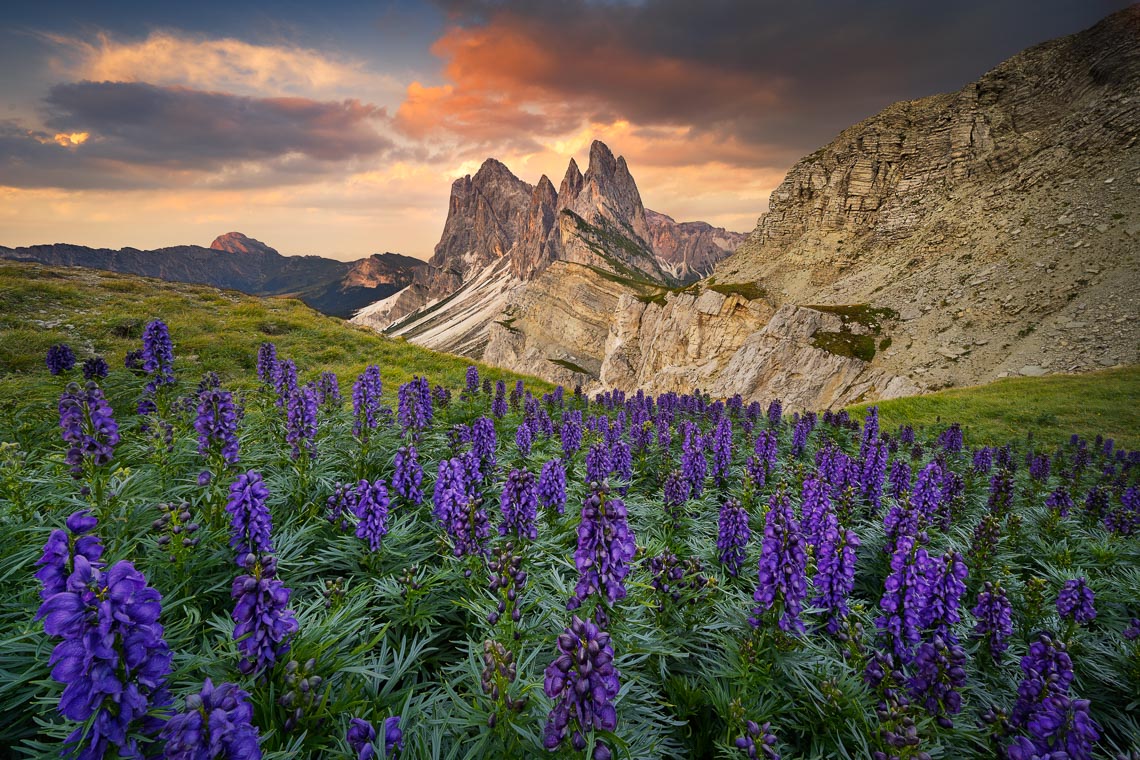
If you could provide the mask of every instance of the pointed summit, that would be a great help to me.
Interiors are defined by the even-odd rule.
[[[212,249],[237,254],[279,254],[275,249],[260,241],[251,238],[239,232],[230,232],[219,236],[208,246]]]
[[[571,204],[576,197],[580,194],[583,184],[583,176],[574,158],[571,158],[565,174],[558,192],[559,207],[565,207]]]

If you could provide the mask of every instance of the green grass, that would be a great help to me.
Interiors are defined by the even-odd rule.
[[[469,359],[427,350],[320,314],[291,298],[254,298],[232,291],[77,268],[54,269],[33,264],[0,261],[0,404],[27,403],[47,394],[58,394],[59,383],[51,382],[43,360],[49,346],[61,342],[70,343],[80,360],[102,354],[113,369],[122,368],[125,353],[138,347],[144,324],[157,317],[166,321],[174,338],[178,371],[191,379],[210,371],[217,372],[229,387],[247,387],[254,376],[257,348],[264,341],[276,342],[280,356],[295,360],[304,381],[324,371],[335,371],[346,387],[369,363],[380,365],[386,388],[393,390],[417,374],[450,387],[462,387]],[[479,364],[482,378],[511,380],[522,377],[535,394],[545,392],[554,387],[544,381]]]
[[[1057,375],[1038,378],[1007,378],[982,386],[955,388],[926,395],[876,402],[884,429],[891,429],[901,424],[930,427],[946,425],[955,421],[962,422],[969,444],[1000,444],[1032,434],[1039,443],[1051,446],[1066,442],[1074,432],[1090,440],[1098,434],[1114,438],[1119,447],[1140,449],[1140,365],[1078,375]],[[849,409],[861,419],[869,404],[860,404]]]
[[[846,331],[835,332],[819,331],[813,335],[810,345],[836,355],[864,360],[868,362],[872,360],[876,354],[875,339],[873,335],[859,335]]]
[[[883,321],[897,318],[897,312],[887,307],[873,307],[867,304],[851,304],[847,305],[806,305],[805,308],[835,315],[839,317],[844,327],[857,323],[871,330],[878,335],[881,331]]]

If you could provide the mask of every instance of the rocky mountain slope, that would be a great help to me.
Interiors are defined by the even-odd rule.
[[[155,250],[123,249],[99,249],[67,244],[42,245],[14,248],[0,247],[0,258],[35,262],[55,266],[79,266],[182,282],[234,289],[254,295],[284,295],[297,297],[313,308],[333,316],[347,317],[362,307],[394,293],[410,284],[416,272],[425,268],[424,261],[392,253],[377,254],[354,262],[344,262],[317,256],[284,256],[268,245],[236,232],[220,235],[208,248],[193,245],[169,247]]]
[[[1140,6],[1133,6],[1083,32],[1026,50],[955,93],[896,104],[841,133],[833,142],[799,161],[771,197],[769,210],[746,241],[704,281],[683,290],[589,287],[595,305],[580,319],[557,298],[560,282],[546,283],[551,306],[533,296],[516,302],[508,324],[493,325],[485,357],[491,362],[561,380],[568,363],[578,368],[574,378],[594,387],[644,387],[658,392],[700,387],[722,396],[781,397],[793,406],[821,407],[985,381],[1009,375],[1040,375],[1138,362],[1140,339],[1140,70]]]
[[[729,253],[745,236],[698,222],[678,224],[668,216],[645,209],[635,182],[623,157],[616,157],[604,143],[594,141],[585,174],[572,158],[558,190],[545,175],[534,187],[517,178],[501,162],[489,158],[475,174],[453,182],[448,215],[440,241],[426,267],[405,290],[359,311],[353,321],[442,350],[481,356],[489,340],[490,325],[508,318],[514,299],[526,299],[525,290],[557,262],[573,262],[593,273],[593,280],[617,279],[663,287],[691,281]]]

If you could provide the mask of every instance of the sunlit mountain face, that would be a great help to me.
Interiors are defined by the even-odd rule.
[[[191,4],[92,3],[8,4],[0,14],[0,244],[13,246],[62,242],[114,248],[206,244],[220,231],[236,228],[277,243],[285,254],[314,253],[350,261],[387,249],[427,259],[447,210],[449,184],[493,155],[525,177],[557,176],[572,156],[584,163],[592,140],[601,139],[637,167],[645,204],[682,221],[699,219],[730,230],[750,230],[785,172],[798,157],[891,102],[957,87],[1028,44],[1085,27],[1125,2],[878,4],[873,10],[834,1],[801,8],[789,3],[559,2],[237,3],[205,1]]]

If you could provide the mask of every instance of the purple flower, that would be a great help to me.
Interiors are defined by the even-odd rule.
[[[165,684],[172,660],[158,620],[161,612],[161,596],[128,561],[120,561],[105,572],[92,565],[84,555],[77,553],[64,590],[47,597],[37,613],[47,635],[63,639],[55,647],[50,661],[53,679],[65,685],[58,710],[68,720],[91,723],[76,729],[64,742],[76,746],[82,758],[102,758],[111,750],[122,756],[140,756],[134,733],[140,730],[152,734],[156,728],[147,718],[148,710],[170,703]]]
[[[257,375],[263,384],[272,384],[275,378],[277,361],[277,350],[275,344],[268,342],[263,342],[259,347],[257,359]]]
[[[876,619],[876,626],[886,637],[895,656],[903,662],[909,662],[914,648],[921,640],[921,615],[927,591],[927,583],[923,572],[930,560],[925,548],[918,546],[918,541],[913,535],[903,534],[895,542],[890,561],[890,571],[885,581],[885,588],[879,606],[886,614]]]
[[[102,466],[111,461],[115,445],[120,441],[118,426],[114,419],[112,410],[99,387],[90,381],[83,390],[75,383],[69,383],[58,404],[62,439],[69,445],[66,457],[73,478],[82,478],[85,460],[96,466]]]
[[[1089,714],[1089,701],[1071,699],[1068,691],[1073,679],[1072,663],[1063,644],[1042,633],[1030,647],[1029,653],[1020,660],[1024,676],[1018,688],[1018,697],[1011,715],[1011,725],[1025,731],[1027,736],[1018,737],[1006,753],[1013,760],[1052,756],[1084,760],[1092,757],[1092,747],[1099,738],[1099,728]]]
[[[482,554],[487,540],[491,534],[489,519],[483,507],[483,501],[477,490],[479,478],[477,458],[470,452],[461,457],[441,461],[433,495],[436,516],[454,540],[454,553],[456,557]]]
[[[734,743],[736,747],[745,751],[750,760],[758,760],[762,751],[765,760],[780,760],[780,755],[773,749],[777,741],[775,736],[770,730],[770,723],[766,722],[761,725],[749,719],[746,724],[746,730],[744,735],[736,738]]]
[[[89,565],[97,569],[102,568],[101,558],[103,551],[103,544],[97,535],[89,535],[97,525],[97,519],[91,515],[89,510],[81,510],[68,517],[66,521],[67,531],[57,529],[52,531],[44,547],[44,552],[35,565],[39,568],[35,575],[42,585],[40,596],[45,600],[56,594],[66,590],[67,579],[73,571],[73,557],[82,555]]]
[[[468,394],[474,395],[479,392],[480,380],[478,369],[475,365],[469,365],[466,370],[466,390]]]
[[[346,736],[347,741],[358,760],[372,760],[379,757],[374,743],[377,737],[377,732],[370,722],[358,718],[352,718]],[[391,716],[385,720],[383,727],[384,752],[383,757],[394,757],[397,752],[404,749],[403,733],[400,727],[401,716]]]
[[[585,462],[587,483],[600,483],[606,480],[610,472],[609,449],[604,443],[600,442],[591,446],[587,453]]]
[[[393,490],[402,497],[411,503],[418,505],[423,501],[424,496],[421,486],[423,478],[423,471],[418,459],[418,455],[415,446],[406,446],[399,449],[395,454],[392,481]]]
[[[782,422],[782,403],[778,398],[769,403],[767,410],[767,417],[770,428],[777,428]]]
[[[910,465],[901,459],[896,459],[892,464],[890,472],[889,481],[891,485],[891,495],[895,500],[900,502],[904,500],[904,495],[910,492],[911,486],[911,470]]]
[[[235,465],[239,459],[239,445],[237,435],[238,419],[231,392],[219,390],[210,390],[200,394],[195,426],[198,436],[198,451],[201,456],[208,457],[212,450],[218,450],[223,461],[228,465]]]
[[[808,438],[812,429],[812,425],[809,417],[805,415],[797,421],[793,430],[793,437],[791,447],[791,457],[798,457],[802,455],[806,449]]]
[[[582,416],[580,411],[563,412],[560,433],[560,438],[564,460],[569,462],[575,453],[580,449],[582,441]]]
[[[958,714],[962,708],[961,694],[957,690],[966,683],[965,661],[966,657],[965,651],[955,643],[946,641],[936,633],[932,641],[924,642],[919,646],[912,664],[913,675],[909,682],[911,694],[943,728],[953,728],[953,722],[948,716]]]
[[[966,587],[964,582],[968,575],[967,566],[958,552],[950,551],[938,559],[930,558],[922,569],[925,575],[924,596],[920,620],[921,626],[928,631],[932,631],[950,644],[956,644],[957,640],[952,631],[951,626],[960,620],[959,610],[961,597],[965,592]]]
[[[558,655],[545,670],[544,692],[555,703],[544,728],[544,747],[549,750],[557,749],[569,736],[573,751],[582,752],[587,746],[586,734],[596,729],[611,732],[616,729],[617,719],[613,702],[620,689],[619,674],[614,665],[614,654],[609,634],[601,630],[593,623],[574,616],[570,625],[558,638]],[[610,757],[608,748],[598,739],[592,753],[596,760]]]
[[[76,363],[76,358],[74,353],[68,344],[62,343],[51,346],[48,350],[45,361],[50,373],[56,376],[73,369]]]
[[[270,554],[244,563],[248,573],[236,577],[231,588],[231,596],[236,602],[232,617],[235,622],[233,637],[241,657],[238,667],[243,674],[259,676],[288,652],[290,647],[289,640],[298,630],[298,624],[288,605],[291,592],[276,576],[276,561]]]
[[[972,467],[974,474],[987,474],[992,470],[993,464],[993,449],[986,447],[975,450],[973,457]]]
[[[254,470],[238,476],[229,489],[229,499],[225,509],[231,516],[231,534],[230,547],[234,549],[239,560],[249,554],[260,555],[272,553],[271,528],[271,519],[266,503],[269,492],[260,474]]]
[[[481,417],[472,422],[471,435],[471,451],[478,460],[481,474],[486,478],[492,475],[497,465],[496,453],[497,445],[497,439],[493,419],[486,417]]]
[[[1046,455],[1037,455],[1032,457],[1029,463],[1029,470],[1030,476],[1033,480],[1041,482],[1048,480],[1051,470],[1051,459]]]
[[[813,546],[818,547],[822,539],[826,516],[832,512],[832,506],[827,486],[822,477],[808,476],[803,483],[803,491],[801,509],[803,533],[808,543]]]
[[[221,683],[216,688],[208,677],[200,692],[186,697],[185,711],[172,716],[162,730],[161,737],[165,742],[164,757],[170,760],[204,760],[210,758],[226,758],[232,760],[256,760],[261,757],[258,729],[252,724],[253,712],[248,693],[231,683]]]
[[[816,594],[811,604],[828,612],[826,628],[830,633],[838,633],[840,622],[845,619],[849,611],[847,600],[854,587],[857,552],[861,542],[854,531],[844,529],[833,512],[827,512],[823,519],[817,558],[817,570],[813,582]]]
[[[964,443],[963,432],[959,423],[953,423],[938,436],[937,442],[943,449],[946,453],[957,453],[962,451]]]
[[[607,488],[602,484],[584,502],[577,534],[577,547],[574,558],[579,577],[574,594],[566,607],[571,610],[576,609],[590,596],[597,594],[609,605],[627,596],[624,581],[630,570],[629,563],[636,552],[635,538],[628,525],[626,508],[621,499],[609,495]]]
[[[284,410],[290,398],[296,393],[298,386],[297,367],[291,359],[279,360],[274,366],[273,385],[276,396],[275,404],[279,409]]]
[[[863,496],[876,512],[881,504],[883,485],[886,479],[889,450],[887,443],[883,441],[876,441],[867,444],[864,448],[859,468],[859,489]]]
[[[778,459],[778,437],[775,431],[761,431],[756,440],[754,446],[754,453],[764,467],[766,474],[770,474],[777,463]]]
[[[682,424],[683,438],[681,466],[681,473],[689,485],[690,493],[692,498],[699,498],[703,492],[708,466],[704,451],[704,441],[697,426],[687,421]]]
[[[751,535],[747,513],[738,500],[729,498],[719,512],[717,546],[720,560],[729,574],[735,577],[745,562],[746,554],[746,547]]]
[[[369,365],[353,384],[352,394],[354,419],[354,435],[362,440],[367,440],[369,433],[379,425],[381,418],[380,412],[381,406],[382,383],[378,366],[374,365]]]
[[[426,378],[414,377],[413,380],[400,386],[398,393],[398,419],[405,433],[412,431],[421,431],[431,424],[433,417],[433,408],[430,384]]]
[[[343,532],[348,530],[351,525],[346,516],[349,513],[355,513],[356,490],[354,485],[338,483],[335,487],[333,494],[326,500],[327,516],[329,522]]]
[[[380,549],[383,537],[388,532],[387,523],[389,499],[386,485],[382,479],[377,479],[374,484],[362,479],[357,486],[354,507],[354,513],[359,520],[355,533],[356,537],[366,540],[372,553]]]
[[[1093,591],[1086,583],[1085,578],[1081,577],[1066,581],[1057,598],[1056,605],[1059,614],[1062,620],[1069,620],[1081,625],[1086,625],[1094,620],[1097,614],[1094,605],[1095,600]]]
[[[1013,633],[1012,616],[1012,608],[1001,585],[986,582],[975,606],[972,611],[977,621],[974,630],[975,636],[984,639],[994,662],[999,664],[1003,654],[1008,647],[1007,639]]]
[[[533,436],[530,425],[526,422],[524,422],[516,428],[515,442],[520,455],[525,458],[530,454],[533,438]]]
[[[732,457],[732,426],[730,417],[724,416],[718,421],[712,441],[713,458],[712,475],[715,481],[722,486],[726,484]]]
[[[86,360],[83,364],[82,369],[83,376],[85,380],[90,381],[101,379],[106,377],[109,372],[109,366],[103,357],[97,356]]]
[[[502,489],[500,504],[503,519],[499,527],[500,535],[512,534],[521,538],[536,539],[537,533],[535,522],[537,515],[537,492],[533,474],[525,470],[512,469]]]
[[[173,345],[166,324],[160,320],[154,320],[145,327],[142,338],[142,370],[152,377],[147,387],[147,392],[152,395],[160,386],[173,384],[175,380],[173,366],[174,358]]]
[[[508,410],[505,383],[503,380],[497,380],[495,387],[495,395],[492,402],[491,408],[492,414],[496,419],[500,419],[505,416]]]
[[[757,603],[750,621],[753,626],[760,627],[762,615],[775,607],[780,615],[778,623],[781,630],[798,633],[803,631],[803,625],[799,618],[806,591],[804,539],[787,497],[778,492],[771,497],[766,518],[758,569],[758,585],[752,597]]]
[[[563,514],[566,500],[566,472],[561,460],[553,459],[545,463],[540,474],[537,486],[537,496],[539,503],[548,508],[555,508],[559,514]]]
[[[299,459],[303,450],[311,459],[316,456],[316,437],[318,426],[318,403],[316,391],[313,386],[307,385],[294,391],[287,400],[286,441],[292,448],[291,455],[293,459]]]
[[[321,374],[317,383],[317,393],[320,406],[336,409],[340,406],[342,399],[340,391],[339,381],[336,374],[330,371],[324,371]]]

